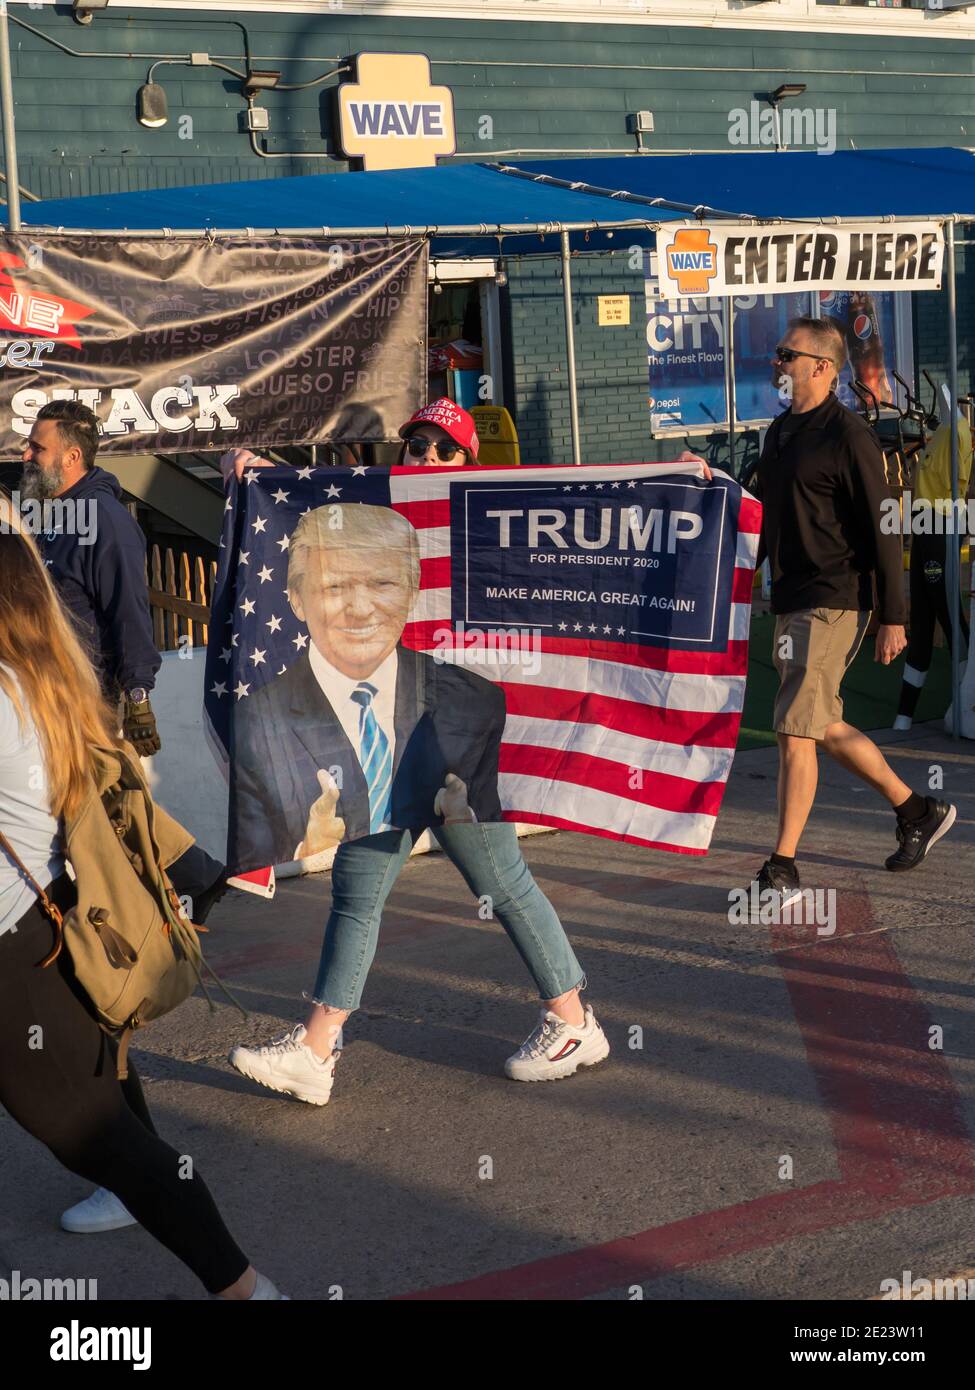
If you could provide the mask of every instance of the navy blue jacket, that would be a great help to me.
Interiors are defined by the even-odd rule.
[[[112,699],[138,685],[150,690],[162,661],[154,640],[146,579],[146,537],[120,500],[122,489],[116,477],[96,465],[57,500],[86,503],[83,529],[91,528],[92,543],[82,545],[78,526],[35,536],[60,597],[73,615],[98,671],[105,691]]]

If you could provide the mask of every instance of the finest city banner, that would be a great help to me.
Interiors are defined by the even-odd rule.
[[[852,409],[863,410],[849,383],[856,375],[883,404],[894,399],[894,367],[911,376],[912,347],[909,333],[898,336],[896,294],[832,290],[812,294],[754,295],[734,297],[735,389],[736,421],[741,424],[773,419],[786,405],[771,374],[771,357],[791,317],[811,314],[833,321],[846,338],[849,360],[840,377],[838,398]],[[650,392],[651,428],[655,431],[704,431],[726,425],[727,409],[724,374],[724,336],[720,306],[707,298],[659,299],[654,265],[646,280],[647,337]]]
[[[317,855],[349,840],[391,828],[418,830],[448,821],[530,821],[683,853],[706,853],[733,758],[744,694],[751,595],[760,521],[760,505],[725,474],[706,482],[694,463],[517,468],[253,469],[228,497],[206,670],[206,705],[210,723],[230,764],[229,864],[237,874]]]
[[[102,453],[221,451],[236,444],[273,446],[328,441],[394,441],[399,424],[422,404],[426,369],[427,246],[423,240],[128,238],[5,234],[0,245],[0,446],[0,457],[19,456],[38,410],[53,398],[79,398],[100,417]]]

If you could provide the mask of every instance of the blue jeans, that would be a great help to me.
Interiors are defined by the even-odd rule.
[[[435,826],[432,831],[477,898],[490,897],[493,914],[502,924],[525,963],[543,1000],[556,998],[584,982],[583,973],[554,908],[533,879],[520,850],[514,825],[503,822]],[[375,954],[384,904],[417,836],[407,830],[390,830],[341,844],[332,866],[332,900],[313,999],[315,1003],[351,1011],[359,1006],[365,979]]]

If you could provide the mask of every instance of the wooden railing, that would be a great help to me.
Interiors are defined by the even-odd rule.
[[[147,578],[154,636],[159,651],[176,650],[187,645],[203,646],[207,644],[210,613],[217,568],[216,561],[206,561],[201,557],[152,544],[147,555]]]

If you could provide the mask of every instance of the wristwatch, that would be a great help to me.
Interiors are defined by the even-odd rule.
[[[148,701],[149,697],[148,691],[143,687],[135,687],[127,692],[126,697],[127,701],[131,704],[140,704]]]

